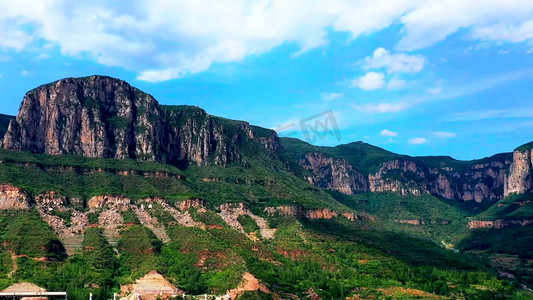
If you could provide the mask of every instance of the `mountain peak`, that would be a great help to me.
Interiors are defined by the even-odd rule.
[[[155,161],[180,165],[185,165],[191,162],[202,165],[211,163],[223,165],[234,162],[244,163],[244,159],[234,144],[250,142],[254,135],[248,123],[243,122],[230,126],[207,114],[203,109],[193,106],[162,106],[150,95],[117,78],[96,75],[87,77],[62,79],[39,87],[26,93],[17,118],[11,121],[4,138],[3,149],[26,150],[36,153],[57,154],[71,154],[89,157],[131,159],[142,161]],[[254,141],[259,145],[276,145],[277,142]],[[271,138],[278,139],[274,133]]]

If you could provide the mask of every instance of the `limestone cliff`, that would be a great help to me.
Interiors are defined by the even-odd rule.
[[[494,201],[503,198],[503,189],[505,182],[505,173],[510,163],[504,154],[477,162],[471,163],[466,162],[467,166],[452,166],[445,164],[438,166],[428,164],[422,159],[398,159],[384,162],[377,172],[369,174],[369,182],[370,190],[374,192],[397,192],[403,195],[411,194],[416,195],[423,193],[429,193],[443,198],[452,200],[481,202],[487,200]]]
[[[513,152],[513,161],[510,168],[509,173],[506,179],[505,186],[505,194],[506,196],[513,193],[522,194],[533,190],[533,149],[524,146],[519,148]]]
[[[337,191],[346,194],[350,194],[369,191],[378,193],[387,192],[393,192],[405,195],[419,195],[423,193],[428,193],[450,200],[482,202],[486,200],[495,201],[502,198],[504,194],[505,174],[511,162],[507,154],[499,155],[478,161],[468,162],[451,161],[447,158],[443,158],[443,162],[437,163],[433,161],[428,162],[423,158],[401,156],[382,162],[372,171],[365,175],[349,162],[341,158],[333,158],[323,153],[317,152],[304,153],[304,158],[299,160],[300,166],[309,171],[312,175],[309,181],[319,187]]]
[[[212,164],[225,165],[233,162],[246,163],[238,146],[247,143],[253,143],[259,148],[274,152],[280,147],[276,132],[264,129],[260,132],[245,122],[232,121],[211,116],[200,108],[185,106],[161,106],[152,96],[141,91],[118,79],[100,76],[92,76],[83,78],[68,78],[36,88],[25,95],[18,115],[15,120],[11,120],[3,142],[3,148],[58,155],[63,154],[71,154],[89,157],[129,159],[186,165],[191,162],[200,165]]]
[[[352,167],[352,165],[345,160],[341,159],[335,159],[328,157],[322,153],[308,153],[305,155],[305,159],[300,160],[300,165],[304,168],[311,171],[312,175],[312,183],[319,187],[337,191],[346,194],[352,194],[358,192],[364,192],[369,190],[368,184],[366,178]]]

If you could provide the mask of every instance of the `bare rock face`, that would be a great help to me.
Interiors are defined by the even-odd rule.
[[[444,163],[440,166],[428,166],[423,159],[415,158],[400,158],[382,162],[376,171],[371,172],[366,176],[359,172],[348,161],[329,157],[325,153],[312,153],[305,154],[305,158],[299,161],[300,166],[311,171],[312,177],[308,180],[316,186],[349,194],[368,191],[377,193],[390,192],[398,193],[402,195],[420,195],[424,193],[432,194],[449,200],[482,202],[487,200],[495,201],[504,197],[505,173],[511,162],[506,154],[483,160],[466,166],[452,167]],[[531,155],[529,161],[531,166]]]
[[[386,191],[397,192],[403,195],[419,195],[423,193],[428,193],[452,200],[467,201],[473,200],[477,202],[481,202],[487,200],[497,200],[503,198],[503,188],[505,181],[505,171],[510,162],[506,160],[501,161],[497,159],[493,161],[475,164],[465,169],[456,169],[452,167],[432,168],[427,167],[424,162],[415,162],[403,159],[390,161],[383,163],[377,172],[369,175],[370,190],[374,192],[382,192]]]
[[[528,226],[533,224],[533,219],[519,219],[521,220],[516,219],[516,220],[512,219],[508,220],[501,219],[497,219],[495,220],[475,220],[469,221],[468,226],[470,229],[483,228],[493,228],[498,229],[510,226]]]
[[[340,159],[335,159],[328,157],[321,153],[307,153],[304,159],[300,161],[300,165],[306,169],[311,171],[313,175],[311,182],[320,187],[341,192],[345,194],[352,194],[358,192],[364,192],[369,190],[367,179],[360,173],[355,170],[346,160]]]
[[[211,116],[200,108],[183,106],[160,106],[152,96],[141,91],[118,79],[100,76],[92,76],[83,78],[68,78],[36,88],[25,95],[17,118],[11,121],[5,135],[2,147],[6,149],[21,150],[57,155],[62,154],[72,154],[88,157],[130,159],[141,161],[156,161],[186,166],[189,162],[199,165],[213,164],[224,165],[234,162],[246,164],[236,145],[250,142],[260,149],[275,153],[279,148],[279,139],[274,131],[254,127],[245,122],[231,121]]]
[[[88,205],[89,209],[108,208],[113,208],[119,210],[126,210],[130,207],[131,203],[130,199],[124,196],[120,195],[117,196],[113,195],[99,195],[93,197],[88,201]]]
[[[419,195],[423,192],[428,190],[427,182],[425,173],[422,167],[411,161],[399,159],[388,161],[383,163],[377,172],[373,174],[369,174],[369,187],[372,192],[395,192],[404,195],[412,194],[413,195]]]
[[[316,209],[314,210],[309,210],[305,211],[305,217],[312,220],[317,219],[331,219],[339,215],[338,214],[338,213],[330,209]]]
[[[48,191],[37,196],[35,199],[38,206],[42,206],[52,208],[52,209],[56,207],[62,207],[68,204],[67,200],[64,196],[59,193],[55,191]]]
[[[181,211],[187,211],[191,208],[202,209],[206,209],[207,204],[205,200],[200,198],[190,198],[176,204],[176,207]]]
[[[265,213],[270,216],[274,216],[274,215],[278,214],[282,216],[299,217],[303,217],[304,215],[304,211],[303,207],[296,205],[280,205],[282,206],[278,206],[266,207],[264,210]]]
[[[392,221],[397,223],[404,224],[417,225],[415,226],[424,225],[427,223],[423,220],[415,219],[393,219]]]
[[[26,210],[30,208],[30,204],[31,198],[29,194],[25,191],[17,187],[8,184],[0,185],[0,210]]]
[[[513,153],[513,161],[509,173],[508,177],[506,178],[505,191],[506,196],[513,193],[523,194],[529,191],[533,190],[533,149],[522,150],[524,151],[515,150]]]
[[[283,206],[267,207],[263,210],[267,215],[272,216],[278,215],[285,216],[308,219],[312,220],[317,219],[330,219],[334,218],[338,216],[343,216],[352,221],[360,219],[370,221],[376,221],[377,219],[373,216],[366,214],[359,214],[355,213],[347,212],[340,213],[330,209],[325,208],[323,209],[305,209],[304,207],[297,205],[281,205]]]
[[[77,79],[69,78],[47,85],[42,86],[29,92],[25,96],[17,118],[11,122],[4,140],[4,148],[30,151],[38,153],[57,154],[73,154],[90,157],[139,158],[143,160],[155,160],[157,155],[154,151],[160,133],[157,124],[149,121],[159,118],[158,104],[153,97],[138,90],[123,81],[107,77],[92,76],[92,77]]]

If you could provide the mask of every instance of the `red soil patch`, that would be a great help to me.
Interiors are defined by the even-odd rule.
[[[230,294],[231,299],[236,299],[237,296],[247,291],[255,291],[259,290],[263,292],[264,293],[270,293],[270,290],[265,286],[261,283],[259,281],[255,276],[248,272],[247,272],[243,274],[243,279],[240,285],[236,288],[229,291],[228,292],[229,296]]]
[[[223,229],[223,226],[219,225],[207,225],[205,226],[209,229]]]

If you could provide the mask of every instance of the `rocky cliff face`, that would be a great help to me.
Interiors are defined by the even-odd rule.
[[[152,96],[141,91],[118,79],[99,76],[65,79],[34,89],[25,95],[17,118],[11,121],[4,137],[3,148],[51,154],[73,154],[88,157],[131,159],[142,161],[156,161],[181,165],[185,165],[191,162],[199,165],[212,164],[224,165],[234,162],[246,163],[238,149],[238,145],[255,142],[256,146],[271,152],[279,149],[278,137],[273,131],[263,130],[268,132],[267,136],[257,134],[248,123],[231,121],[211,116],[199,108],[182,106],[160,106]]]
[[[29,194],[25,191],[17,187],[7,184],[2,184],[0,187],[0,210],[8,210],[12,209],[17,210],[26,210],[30,208],[30,204],[31,198]]]
[[[337,217],[341,215],[352,221],[357,220],[377,221],[376,217],[366,214],[359,214],[355,213],[347,212],[340,213],[330,209],[307,209],[301,206],[297,205],[284,205],[280,206],[265,207],[264,211],[267,215],[272,216],[278,215],[285,216],[308,219],[312,220],[319,219],[331,219]]]
[[[308,153],[305,155],[305,159],[300,160],[300,165],[304,168],[311,171],[312,175],[311,182],[319,187],[337,191],[346,194],[352,194],[358,192],[364,192],[369,190],[368,183],[365,177],[354,169],[346,160],[340,159],[333,159],[323,154],[314,152],[316,153]]]
[[[503,189],[505,182],[505,173],[511,161],[496,156],[495,159],[473,164],[468,167],[459,168],[447,166],[439,167],[430,167],[422,161],[412,161],[405,159],[394,160],[383,163],[377,172],[369,175],[370,190],[374,192],[383,192],[388,191],[400,193],[404,195],[410,194],[417,195],[424,193],[428,193],[452,200],[481,202],[485,200],[497,200],[503,198]]]
[[[513,193],[522,194],[527,192],[533,190],[533,149],[526,149],[524,150],[515,150],[513,153],[513,159],[506,182],[505,187],[505,194],[506,196]]]
[[[520,226],[528,226],[533,224],[533,219],[513,219],[507,220],[501,219],[498,219],[494,220],[475,220],[469,221],[468,226],[470,229],[485,228],[493,228],[498,229],[515,225]]]
[[[465,167],[458,168],[444,164],[438,167],[428,165],[421,159],[398,158],[386,161],[380,164],[377,171],[371,172],[366,176],[357,171],[348,161],[329,157],[322,153],[306,153],[305,158],[299,161],[300,165],[312,173],[311,182],[320,187],[341,192],[345,194],[350,194],[367,191],[380,193],[385,192],[393,192],[405,195],[419,195],[423,193],[428,193],[452,200],[481,202],[487,200],[496,201],[504,196],[505,173],[511,162],[508,158],[499,156],[477,162]]]

